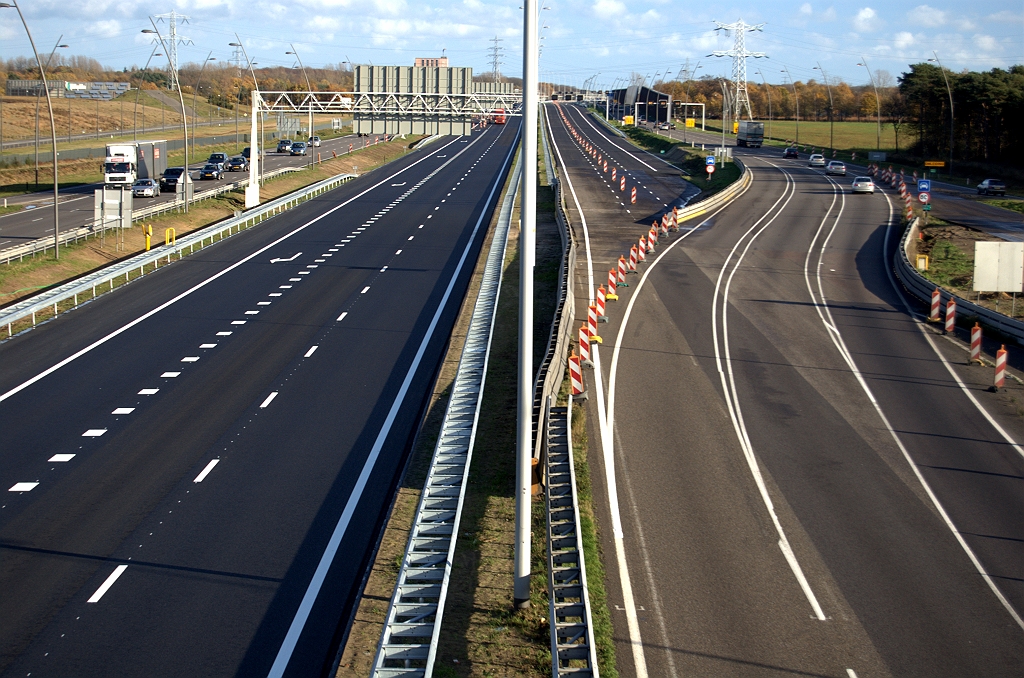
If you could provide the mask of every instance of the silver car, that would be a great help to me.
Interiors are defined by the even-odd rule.
[[[153,179],[138,179],[132,186],[132,192],[134,197],[156,197],[160,195],[160,186],[158,182]]]
[[[809,158],[809,167],[825,167],[825,157],[821,154],[812,154]]]
[[[873,194],[875,186],[871,177],[865,176],[860,176],[855,178],[852,184],[852,193],[868,193]]]
[[[826,168],[826,175],[837,175],[846,176],[846,168],[844,163],[840,161],[833,161],[835,160],[829,162]]]

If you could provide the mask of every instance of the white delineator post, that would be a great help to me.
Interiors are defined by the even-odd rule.
[[[515,549],[514,558],[514,606],[524,610],[530,603],[532,467],[533,349],[533,278],[536,232],[536,202],[538,123],[538,58],[537,29],[538,11],[537,0],[527,0],[524,4],[524,26],[522,167],[523,172],[521,196],[520,257],[517,448]]]
[[[245,189],[245,208],[249,209],[258,206],[260,202],[259,168],[261,153],[258,131],[258,119],[259,113],[258,92],[253,91],[251,96],[253,101],[251,121],[249,171],[249,181]]]

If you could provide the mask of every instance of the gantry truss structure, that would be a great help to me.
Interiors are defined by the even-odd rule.
[[[346,113],[388,117],[412,116],[417,117],[447,117],[492,116],[502,112],[506,115],[519,115],[522,99],[522,93],[477,92],[465,94],[387,92],[264,91],[256,93],[255,100],[260,111],[268,113],[317,114],[337,114]]]

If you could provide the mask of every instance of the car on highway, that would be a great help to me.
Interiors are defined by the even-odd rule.
[[[846,176],[846,168],[843,162],[834,160],[829,162],[826,168],[826,175],[837,175]]]
[[[825,157],[821,154],[812,154],[809,158],[809,167],[825,167]]]
[[[306,142],[297,141],[292,144],[290,148],[290,155],[294,156],[298,155],[305,156],[307,153],[307,146]]]
[[[309,146],[314,147],[321,147],[321,138],[318,136],[311,136],[307,142]]]
[[[670,130],[674,127],[667,122],[665,122],[658,125],[657,124],[658,129],[665,130]]]
[[[156,197],[160,195],[161,189],[159,182],[153,179],[146,178],[137,180],[132,186],[132,192],[134,197]]]
[[[1005,196],[1006,190],[1005,183],[1002,181],[994,179],[987,179],[977,185],[977,193],[980,195],[998,195]]]
[[[229,159],[226,164],[226,171],[247,171],[249,168],[249,162],[244,156],[234,156]]]
[[[871,177],[865,176],[857,176],[852,183],[852,193],[869,193],[873,194],[875,186]]]
[[[183,176],[185,172],[184,167],[172,167],[165,170],[160,180],[160,186],[161,190],[175,191],[178,183],[183,180]]]
[[[293,143],[290,139],[282,139],[278,141],[276,152],[279,153],[286,153],[290,151]]]
[[[212,153],[208,159],[206,164],[216,164],[223,170],[228,160],[228,157],[226,153]]]
[[[783,154],[783,158],[789,158],[798,159],[799,155],[798,150],[794,147],[789,147],[784,150]]]
[[[220,166],[214,163],[207,163],[200,171],[199,179],[204,180],[221,180],[223,171]]]

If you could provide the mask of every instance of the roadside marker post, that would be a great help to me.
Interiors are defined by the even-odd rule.
[[[937,286],[932,294],[931,301],[931,308],[928,320],[931,322],[939,322],[939,312],[941,300],[941,294],[939,289]]]
[[[608,322],[608,319],[606,315],[606,302],[605,304],[606,294],[603,284],[598,289],[595,298],[595,305],[597,309],[598,319],[597,317],[598,322]]]
[[[617,168],[613,167],[612,166],[611,174],[611,178],[613,182],[617,179],[616,178]]]
[[[622,175],[620,179],[620,189],[621,191],[625,191],[626,186],[626,182],[625,175]]]
[[[658,230],[656,226],[652,226],[652,227],[648,233],[648,253],[654,252],[655,247],[658,243]]]
[[[628,272],[636,274],[637,272],[638,253],[636,245],[633,245],[630,250],[630,256],[628,264]]]
[[[631,190],[631,204],[635,204],[636,202],[636,198],[637,192],[635,187],[634,186]]]
[[[644,262],[646,258],[647,246],[646,240],[644,236],[640,236],[640,237],[637,249],[637,259],[638,263]]]
[[[597,333],[598,316],[597,307],[591,304],[588,308],[588,324],[589,342],[601,344],[604,340]]]
[[[975,326],[971,330],[971,336],[970,353],[968,363],[969,365],[976,362],[981,364],[981,356],[982,330],[979,323],[976,322]]]
[[[1007,357],[1007,352],[1004,345],[1002,345],[996,356],[994,383],[989,391],[996,392],[1005,386],[1005,377]]]
[[[580,353],[580,357],[584,366],[593,367],[593,363],[590,359],[589,340],[590,337],[587,326],[584,322],[579,329],[578,334],[578,342]]]
[[[678,214],[678,207],[674,206],[672,213],[672,217],[670,226],[671,230],[675,231],[679,231]]]
[[[627,287],[630,285],[626,282],[627,264],[625,258],[621,256],[619,257],[617,265],[617,286]]]
[[[578,401],[588,399],[583,376],[580,358],[573,350],[569,358],[569,369],[572,393],[572,399]]]
[[[955,300],[952,296],[947,303],[944,334],[952,334],[955,330],[956,304]]]
[[[610,269],[608,273],[608,288],[605,296],[607,300],[618,300],[616,279],[617,277],[615,269]]]

